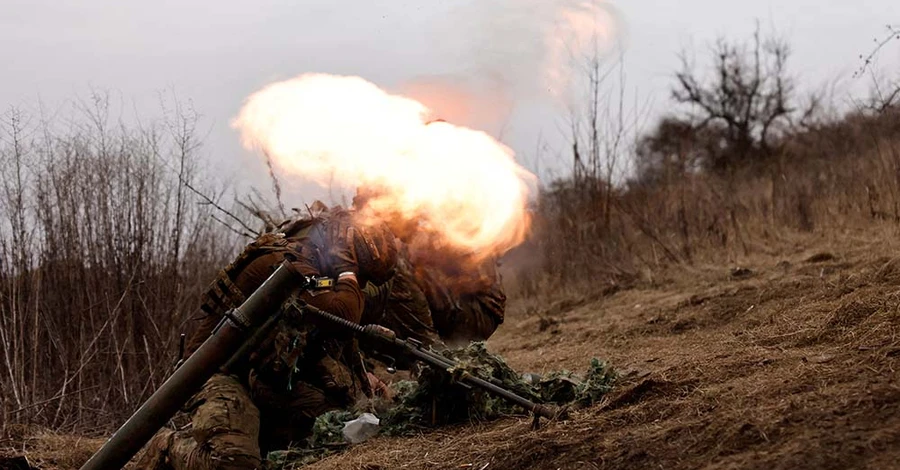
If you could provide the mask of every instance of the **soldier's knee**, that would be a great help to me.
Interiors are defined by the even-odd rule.
[[[222,434],[216,436],[207,443],[209,451],[209,460],[212,468],[228,470],[246,470],[261,468],[261,457],[258,442],[247,438],[247,436],[232,434]]]
[[[259,412],[245,388],[233,378],[221,375],[216,375],[205,385],[203,390],[195,398],[196,402],[192,417],[192,431],[198,443],[203,443],[215,439],[220,435],[241,435],[255,441],[259,433]]]
[[[137,462],[136,467],[143,470],[171,470],[170,458],[170,454],[172,450],[172,443],[175,437],[175,431],[168,429],[162,429],[155,435],[151,439],[145,447],[143,453]]]
[[[241,470],[258,468],[261,463],[259,444],[259,410],[252,402],[246,389],[234,377],[218,374],[210,379],[192,401],[192,428],[190,432],[191,440],[181,442],[179,454],[186,455],[189,462],[188,469],[226,469]]]
[[[261,456],[257,442],[252,441],[244,436],[224,433],[214,436],[205,442],[199,443],[191,436],[183,436],[175,441],[170,455],[174,470],[216,470],[220,469],[233,470],[252,470],[261,468]]]

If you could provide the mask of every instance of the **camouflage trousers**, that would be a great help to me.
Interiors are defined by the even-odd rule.
[[[288,398],[274,399],[264,387],[253,387],[259,406],[251,398],[251,393],[233,376],[218,374],[212,377],[188,403],[185,409],[191,413],[191,424],[187,429],[176,431],[167,428],[159,432],[148,445],[136,468],[158,470],[249,470],[262,468],[262,459],[269,450],[284,448],[308,434],[316,416],[336,407],[318,389],[299,383]]]

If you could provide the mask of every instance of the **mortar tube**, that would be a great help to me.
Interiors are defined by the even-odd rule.
[[[112,470],[122,468],[152,437],[203,385],[239,349],[247,334],[265,321],[271,311],[276,310],[301,283],[298,276],[286,261],[240,306],[230,312],[208,338],[112,436],[81,468],[81,470]]]

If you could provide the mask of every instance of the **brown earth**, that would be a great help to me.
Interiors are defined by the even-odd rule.
[[[626,290],[599,288],[589,296],[559,296],[553,303],[518,302],[488,348],[505,356],[512,365],[521,371],[585,370],[591,356],[608,360],[624,374],[606,402],[532,431],[529,417],[511,417],[500,421],[456,426],[408,438],[377,438],[307,467],[311,469],[503,469],[740,468],[791,469],[900,468],[900,270],[900,238],[895,227],[808,236],[774,242],[737,266],[725,261],[717,265],[676,267],[646,275],[647,279]],[[54,463],[45,441],[18,446],[41,468],[67,468],[75,459]]]
[[[562,299],[543,309],[519,305],[488,345],[521,371],[585,370],[591,357],[607,359],[625,375],[607,402],[532,432],[528,417],[454,427],[412,438],[379,438],[308,467],[312,469],[509,469],[736,468],[793,469],[900,468],[900,287],[900,244],[894,227],[878,230],[805,237],[744,260],[739,271],[732,265],[680,267],[655,276],[655,281],[617,292],[599,287],[593,296]]]

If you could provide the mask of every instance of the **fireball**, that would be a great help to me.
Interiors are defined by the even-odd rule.
[[[431,111],[418,101],[389,93],[360,77],[305,74],[290,80],[271,84],[248,97],[232,124],[240,133],[242,144],[249,149],[264,152],[284,175],[324,187],[334,184],[343,187],[375,187],[380,189],[366,207],[367,214],[374,218],[400,217],[437,236],[447,244],[485,257],[500,254],[523,241],[529,225],[526,207],[530,189],[537,178],[516,163],[513,151],[484,132],[441,121],[431,121]]]

